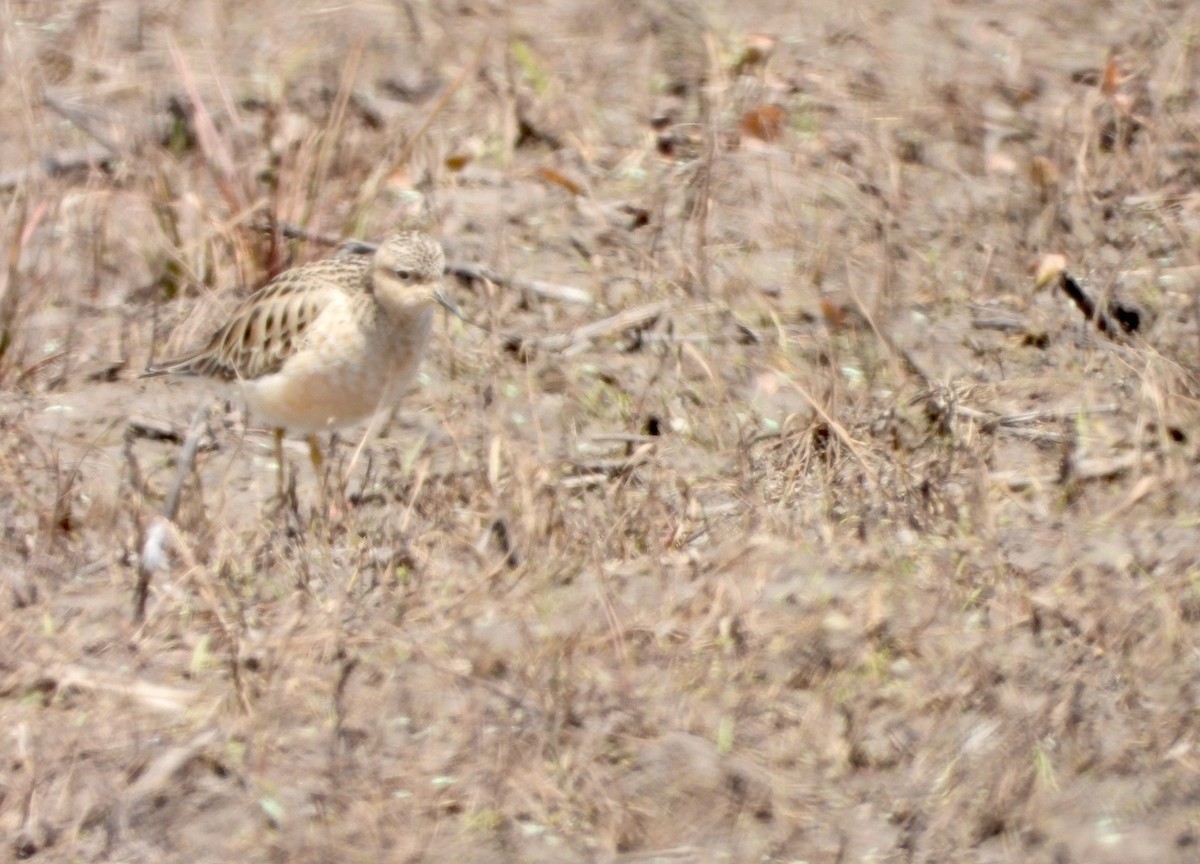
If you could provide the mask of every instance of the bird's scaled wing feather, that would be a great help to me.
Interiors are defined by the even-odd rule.
[[[208,344],[195,353],[158,364],[151,370],[201,375],[228,380],[252,380],[278,371],[303,343],[303,335],[328,306],[345,297],[347,291],[360,291],[370,259],[323,259],[282,273],[243,303],[226,325],[216,332]]]

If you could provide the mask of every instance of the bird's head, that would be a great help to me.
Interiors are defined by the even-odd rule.
[[[392,235],[379,246],[374,255],[372,267],[374,292],[381,304],[392,309],[417,309],[433,303],[442,305],[458,317],[462,317],[461,312],[445,293],[442,279],[445,268],[445,258],[441,243],[423,232],[407,231]]]

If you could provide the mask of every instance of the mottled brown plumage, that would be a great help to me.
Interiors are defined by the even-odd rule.
[[[282,273],[252,296],[237,309],[228,323],[216,331],[204,347],[180,357],[154,364],[147,369],[147,374],[194,374],[228,381],[256,379],[279,371],[287,359],[294,354],[305,332],[334,298],[333,293],[340,292],[352,297],[357,294],[364,301],[369,299],[370,255],[355,255],[316,261]]]
[[[346,253],[285,271],[245,301],[201,349],[148,366],[143,378],[168,374],[198,375],[239,384],[252,415],[275,428],[308,435],[362,420],[383,405],[395,401],[410,384],[428,345],[435,302],[457,311],[440,289],[445,259],[439,242],[421,232],[404,232],[392,236],[371,253]]]

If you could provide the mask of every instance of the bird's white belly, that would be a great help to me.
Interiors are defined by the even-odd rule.
[[[383,401],[395,401],[410,384],[428,341],[430,315],[423,316],[410,327],[371,335],[360,328],[349,307],[335,307],[327,310],[310,332],[303,346],[275,373],[242,384],[244,396],[252,416],[262,423],[305,435],[354,423],[371,415]]]
[[[244,397],[253,417],[267,425],[284,428],[295,433],[306,434],[350,424],[369,416],[378,406],[386,388],[385,376],[378,370],[343,364],[298,363],[299,357],[279,372],[243,384]]]

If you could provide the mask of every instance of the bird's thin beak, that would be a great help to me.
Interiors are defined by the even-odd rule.
[[[461,311],[449,296],[445,293],[443,289],[439,288],[434,291],[433,295],[436,302],[456,317],[463,321],[467,320]]]

